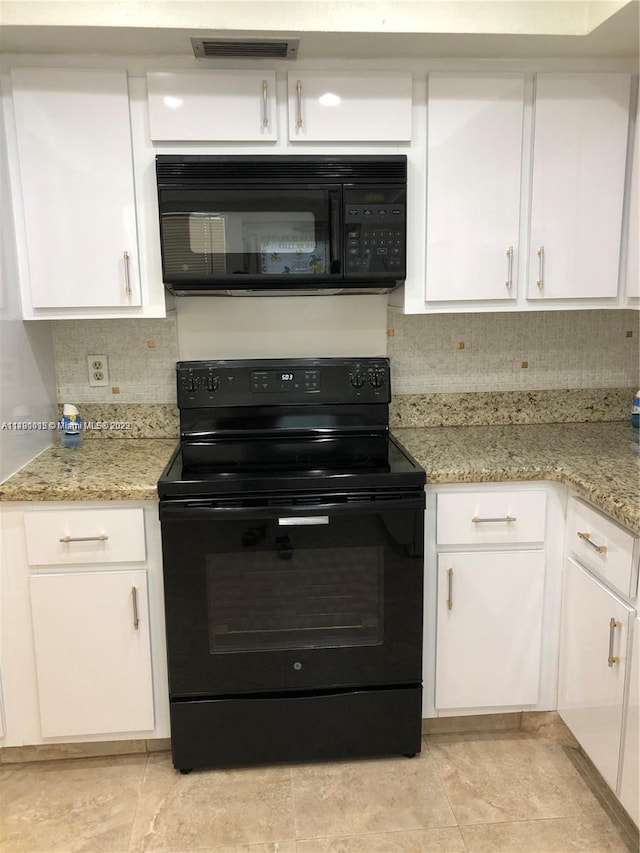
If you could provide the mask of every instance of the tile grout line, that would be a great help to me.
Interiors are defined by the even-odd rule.
[[[127,849],[128,853],[132,853],[132,841],[141,799],[143,786],[147,776],[150,754],[152,753],[146,752],[146,758],[138,787],[138,792],[136,804],[128,838]]]
[[[427,739],[429,735],[422,735],[423,742],[434,765],[438,779],[452,814],[456,822],[455,826],[458,830],[460,837],[465,848],[465,850],[469,851],[466,841],[463,835],[461,826],[455,810],[449,796],[445,785],[443,781],[435,755],[431,752],[429,744]]]

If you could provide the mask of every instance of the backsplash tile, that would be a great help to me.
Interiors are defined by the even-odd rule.
[[[388,351],[392,367],[392,387],[395,394],[411,394],[558,389],[620,388],[640,386],[639,347],[639,313],[631,310],[553,311],[524,313],[432,315],[403,315],[390,308],[388,316]]]

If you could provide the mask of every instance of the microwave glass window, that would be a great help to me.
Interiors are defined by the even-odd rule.
[[[272,197],[243,199],[252,203],[240,210],[241,198],[216,200],[225,203],[214,209],[211,198],[198,212],[177,210],[167,211],[162,214],[164,274],[183,274],[187,276],[224,275],[279,275],[310,276],[330,273],[330,257],[328,203],[322,198],[305,198],[303,193],[296,193],[294,198],[283,198],[277,205]]]

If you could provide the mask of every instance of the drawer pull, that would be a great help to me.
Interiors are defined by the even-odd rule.
[[[133,616],[133,626],[135,630],[139,630],[139,616],[138,611],[137,588],[133,585],[131,591],[132,596]]]
[[[262,107],[263,111],[262,118],[262,126],[266,128],[269,126],[268,111],[268,82],[266,79],[262,81]]]
[[[296,85],[296,103],[297,109],[296,128],[303,128],[302,107],[302,84],[301,80],[297,80]]]
[[[446,602],[448,611],[453,609],[453,598],[452,594],[453,590],[453,569],[449,568],[447,571],[448,583],[448,598]]]
[[[607,547],[602,545],[598,545],[594,543],[591,539],[591,534],[577,531],[577,534],[580,539],[587,543],[599,553],[604,554],[607,552]]]
[[[623,623],[611,616],[609,627],[609,643],[608,666],[611,668],[615,664],[620,663],[620,658],[613,655],[614,648],[614,632],[616,628],[623,628]]]
[[[490,517],[482,518],[484,517],[474,516],[471,521],[476,524],[480,523],[513,522],[517,521],[516,517],[507,515],[503,517]]]
[[[107,541],[109,537],[104,534],[100,534],[96,536],[84,537],[72,537],[68,535],[65,536],[59,540],[62,543],[78,542],[101,541]]]

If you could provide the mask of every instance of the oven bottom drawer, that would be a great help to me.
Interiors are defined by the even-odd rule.
[[[301,761],[355,758],[402,754],[413,755],[421,751],[421,685],[401,688],[270,698],[220,699],[172,702],[170,706],[173,767],[182,771],[200,767],[215,767]]]

